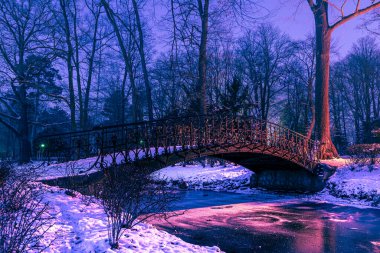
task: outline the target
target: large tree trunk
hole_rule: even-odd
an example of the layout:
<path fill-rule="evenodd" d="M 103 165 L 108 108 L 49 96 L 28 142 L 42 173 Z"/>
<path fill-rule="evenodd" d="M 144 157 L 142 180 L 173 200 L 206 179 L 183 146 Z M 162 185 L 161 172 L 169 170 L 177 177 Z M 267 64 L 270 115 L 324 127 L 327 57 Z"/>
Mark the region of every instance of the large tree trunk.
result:
<path fill-rule="evenodd" d="M 199 110 L 200 114 L 207 114 L 207 101 L 206 92 L 207 70 L 207 46 L 208 24 L 208 16 L 209 0 L 205 0 L 203 7 L 202 5 L 202 1 L 198 0 L 198 6 L 201 19 L 202 26 L 201 31 L 201 39 L 199 51 L 198 72 L 198 92 L 199 104 L 200 108 Z"/>
<path fill-rule="evenodd" d="M 315 89 L 316 121 L 316 134 L 317 138 L 320 142 L 320 159 L 329 159 L 338 156 L 338 153 L 331 139 L 330 126 L 329 97 L 329 78 L 331 35 L 331 31 L 329 27 L 327 16 L 327 3 L 322 3 L 315 13 L 316 39 L 316 76 Z"/>

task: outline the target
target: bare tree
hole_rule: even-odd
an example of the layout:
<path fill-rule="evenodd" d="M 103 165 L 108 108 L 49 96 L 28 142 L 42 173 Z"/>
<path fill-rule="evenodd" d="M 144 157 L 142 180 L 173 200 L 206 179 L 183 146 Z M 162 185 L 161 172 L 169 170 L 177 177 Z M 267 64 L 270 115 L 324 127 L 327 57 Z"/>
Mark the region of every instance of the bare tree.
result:
<path fill-rule="evenodd" d="M 106 12 L 108 19 L 112 26 L 118 42 L 124 62 L 125 66 L 125 71 L 127 71 L 132 91 L 133 120 L 134 122 L 138 121 L 139 116 L 138 99 L 138 92 L 135 78 L 134 67 L 134 62 L 133 55 L 135 48 L 135 44 L 133 40 L 134 36 L 132 31 L 134 30 L 134 26 L 132 22 L 130 22 L 131 17 L 131 13 L 127 13 L 130 15 L 127 15 L 128 21 L 127 23 L 122 20 L 114 11 L 106 0 L 100 0 Z M 126 39 L 123 35 L 121 27 L 124 27 L 127 31 Z"/>
<path fill-rule="evenodd" d="M 335 3 L 335 1 L 325 0 L 306 0 L 310 8 L 313 13 L 315 21 L 316 37 L 316 74 L 315 91 L 316 121 L 316 129 L 317 139 L 321 142 L 320 151 L 321 158 L 330 158 L 338 156 L 338 153 L 331 139 L 330 126 L 329 97 L 329 79 L 330 57 L 331 36 L 335 29 L 358 16 L 380 7 L 380 1 L 368 1 L 369 3 L 364 8 L 361 0 L 356 0 L 354 9 L 350 13 L 346 13 L 347 1 L 339 1 L 339 3 Z M 329 7 L 338 12 L 337 21 L 330 23 L 329 16 Z"/>
<path fill-rule="evenodd" d="M 165 184 L 156 183 L 151 173 L 151 169 L 138 166 L 121 165 L 115 168 L 108 168 L 106 172 L 105 179 L 100 184 L 97 195 L 100 199 L 103 207 L 108 219 L 108 237 L 111 248 L 119 248 L 119 240 L 125 230 L 132 228 L 138 224 L 156 216 L 166 217 L 164 212 L 169 211 L 170 203 L 178 197 L 170 191 Z"/>
<path fill-rule="evenodd" d="M 82 127 L 87 128 L 89 124 L 89 109 L 90 93 L 92 85 L 95 65 L 95 58 L 96 54 L 102 45 L 101 46 L 101 41 L 103 38 L 98 35 L 98 33 L 101 11 L 102 6 L 92 1 L 90 3 L 86 0 L 86 5 L 92 15 L 94 24 L 89 28 L 87 33 L 90 38 L 91 44 L 90 50 L 87 54 L 88 61 L 87 72 L 87 77 L 85 89 L 83 109 L 83 118 Z"/>
<path fill-rule="evenodd" d="M 312 135 L 315 123 L 315 116 L 314 93 L 315 67 L 315 37 L 308 36 L 305 40 L 301 41 L 294 42 L 295 51 L 294 56 L 291 63 L 288 67 L 289 72 L 289 76 L 293 76 L 298 79 L 302 84 L 303 88 L 306 87 L 306 98 L 302 98 L 305 100 L 301 104 L 304 104 L 304 114 L 303 118 L 304 122 L 304 128 L 306 136 L 310 139 Z M 300 93 L 296 92 L 298 93 L 292 94 L 293 98 L 300 98 Z M 300 108 L 301 107 L 299 103 L 293 103 L 293 106 Z M 309 118 L 309 113 L 310 115 L 310 121 Z"/>
<path fill-rule="evenodd" d="M 332 70 L 332 76 L 331 81 L 334 94 L 332 94 L 332 110 L 334 117 L 334 128 L 339 131 L 340 125 L 345 125 L 345 120 L 341 119 L 346 111 L 351 113 L 353 119 L 355 131 L 355 141 L 358 143 L 371 143 L 373 139 L 371 132 L 372 128 L 372 122 L 379 118 L 380 110 L 380 69 L 379 65 L 380 53 L 378 46 L 374 38 L 364 37 L 357 42 L 349 54 L 341 61 L 333 65 Z M 345 103 L 344 107 L 339 104 Z"/>
<path fill-rule="evenodd" d="M 28 88 L 30 84 L 26 77 L 28 69 L 25 62 L 27 57 L 31 54 L 43 51 L 48 47 L 49 42 L 49 30 L 51 23 L 51 15 L 49 11 L 49 1 L 41 0 L 32 0 L 12 1 L 0 0 L 0 53 L 2 57 L 2 68 L 1 73 L 9 84 L 8 88 L 13 94 L 13 98 L 1 98 L 0 103 L 7 108 L 7 113 L 0 115 L 0 122 L 14 133 L 20 139 L 20 163 L 29 162 L 31 155 L 31 148 L 29 128 L 30 116 L 30 105 L 27 98 L 28 94 Z M 17 127 L 5 120 L 11 119 L 18 123 Z"/>
<path fill-rule="evenodd" d="M 364 21 L 364 26 L 368 31 L 374 35 L 379 36 L 380 36 L 380 10 L 378 9 L 373 12 L 371 17 L 365 22 Z"/>
<path fill-rule="evenodd" d="M 54 217 L 49 214 L 49 208 L 48 203 L 44 202 L 40 191 L 37 185 L 31 182 L 33 169 L 26 169 L 22 172 L 17 172 L 10 168 L 6 168 L 4 164 L 1 164 L 0 171 L 8 170 L 8 176 L 5 177 L 5 181 L 0 181 L 0 251 L 5 253 L 22 252 L 29 250 L 36 252 L 43 252 L 47 247 L 41 247 L 39 242 L 43 236 L 52 226 Z"/>
<path fill-rule="evenodd" d="M 59 0 L 59 11 L 54 10 L 56 21 L 56 25 L 62 29 L 64 38 L 62 40 L 66 46 L 61 49 L 64 53 L 60 54 L 66 62 L 66 65 L 68 77 L 69 99 L 69 103 L 71 123 L 71 127 L 74 131 L 77 127 L 76 120 L 76 106 L 74 84 L 74 68 L 73 64 L 74 52 L 74 47 L 72 41 L 73 40 L 71 20 L 72 20 L 71 14 L 71 10 L 72 0 Z"/>
<path fill-rule="evenodd" d="M 251 92 L 254 103 L 258 106 L 259 114 L 258 116 L 264 121 L 268 119 L 270 110 L 275 100 L 279 98 L 278 95 L 285 89 L 284 78 L 287 73 L 285 67 L 292 54 L 292 49 L 290 41 L 288 37 L 280 33 L 277 29 L 270 25 L 262 25 L 255 30 L 247 32 L 240 41 L 240 47 L 239 52 L 244 62 L 244 71 L 251 88 Z"/>
<path fill-rule="evenodd" d="M 132 0 L 132 3 L 135 16 L 136 24 L 138 32 L 138 41 L 137 45 L 140 56 L 145 86 L 147 103 L 148 110 L 149 120 L 153 120 L 153 105 L 151 91 L 151 87 L 150 80 L 147 68 L 146 57 L 145 51 L 144 48 L 144 43 L 145 43 L 142 24 L 140 17 L 140 6 L 139 8 L 138 3 L 136 0 Z"/>
<path fill-rule="evenodd" d="M 185 0 L 170 0 L 170 10 L 171 22 L 173 23 L 172 40 L 172 51 L 173 55 L 177 55 L 179 48 L 181 42 L 188 54 L 192 51 L 198 53 L 197 70 L 196 76 L 192 78 L 197 80 L 194 84 L 196 94 L 195 101 L 191 103 L 197 106 L 196 111 L 201 114 L 207 114 L 207 48 L 209 32 L 209 20 L 213 18 L 210 9 L 210 1 L 208 0 L 189 1 Z"/>
<path fill-rule="evenodd" d="M 190 104 L 197 106 L 197 112 L 201 114 L 207 114 L 209 103 L 207 95 L 208 85 L 208 61 L 209 55 L 208 51 L 209 47 L 210 35 L 221 39 L 227 32 L 231 32 L 230 30 L 225 33 L 221 33 L 220 31 L 227 28 L 230 24 L 232 20 L 237 23 L 241 20 L 248 17 L 247 10 L 251 11 L 250 17 L 255 14 L 256 8 L 255 1 L 241 1 L 229 0 L 222 3 L 205 0 L 192 1 L 190 0 L 170 0 L 170 20 L 172 23 L 172 34 L 171 45 L 173 59 L 177 59 L 177 54 L 180 47 L 184 47 L 187 55 L 193 57 L 196 52 L 198 60 L 196 64 L 197 74 L 191 78 L 197 81 L 194 82 L 196 96 L 189 94 L 194 97 L 195 101 Z"/>
<path fill-rule="evenodd" d="M 207 39 L 208 35 L 209 17 L 209 0 L 204 0 L 204 2 L 198 0 L 198 8 L 199 14 L 201 21 L 201 34 L 199 50 L 198 71 L 198 85 L 199 93 L 200 113 L 206 115 L 207 113 L 207 104 L 206 87 L 207 65 Z"/>

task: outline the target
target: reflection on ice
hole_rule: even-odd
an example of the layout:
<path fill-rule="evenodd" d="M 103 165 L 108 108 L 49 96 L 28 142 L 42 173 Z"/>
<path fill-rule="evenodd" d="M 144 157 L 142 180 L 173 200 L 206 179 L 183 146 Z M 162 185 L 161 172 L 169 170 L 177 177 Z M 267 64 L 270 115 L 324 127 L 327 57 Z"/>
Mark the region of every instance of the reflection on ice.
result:
<path fill-rule="evenodd" d="M 264 196 L 260 202 L 260 196 L 254 195 L 255 201 L 247 202 L 247 196 L 243 195 L 239 204 L 239 194 L 232 194 L 207 192 L 207 197 L 203 197 L 202 191 L 189 191 L 182 201 L 185 205 L 184 209 L 189 209 L 182 215 L 170 218 L 168 222 L 162 221 L 152 221 L 155 225 L 170 232 L 189 242 L 204 245 L 217 245 L 226 252 L 353 252 L 371 252 L 380 253 L 380 209 L 360 209 L 315 202 L 305 202 L 295 199 L 269 200 Z M 220 205 L 210 207 L 216 203 Z M 201 207 L 198 203 L 202 203 Z"/>

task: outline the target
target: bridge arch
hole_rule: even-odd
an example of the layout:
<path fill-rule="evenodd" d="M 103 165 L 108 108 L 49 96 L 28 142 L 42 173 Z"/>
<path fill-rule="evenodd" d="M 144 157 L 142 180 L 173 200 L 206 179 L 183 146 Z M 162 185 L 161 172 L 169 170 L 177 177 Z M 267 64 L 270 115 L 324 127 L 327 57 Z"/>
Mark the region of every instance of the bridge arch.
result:
<path fill-rule="evenodd" d="M 276 124 L 251 117 L 246 117 L 227 115 L 211 115 L 205 116 L 185 117 L 105 127 L 101 127 L 86 131 L 81 131 L 40 137 L 36 142 L 39 147 L 39 155 L 48 159 L 77 160 L 83 158 L 98 157 L 96 163 L 103 167 L 111 164 L 140 162 L 141 163 L 149 163 L 153 166 L 165 166 L 199 157 L 208 156 L 225 157 L 225 159 L 240 163 L 241 154 L 245 154 L 257 159 L 268 157 L 284 165 L 300 168 L 313 172 L 318 162 L 318 143 L 305 136 Z"/>

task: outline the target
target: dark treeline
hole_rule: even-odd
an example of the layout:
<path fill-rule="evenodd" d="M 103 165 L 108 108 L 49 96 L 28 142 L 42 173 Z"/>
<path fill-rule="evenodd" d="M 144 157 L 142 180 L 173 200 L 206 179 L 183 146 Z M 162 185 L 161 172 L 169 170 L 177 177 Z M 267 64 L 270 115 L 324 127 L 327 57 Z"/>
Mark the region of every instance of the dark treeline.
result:
<path fill-rule="evenodd" d="M 138 0 L 53 0 L 0 0 L 0 151 L 2 156 L 17 158 L 24 162 L 30 160 L 33 139 L 42 134 L 88 129 L 101 125 L 109 125 L 187 115 L 223 112 L 256 117 L 277 122 L 310 137 L 315 137 L 315 110 L 316 49 L 314 36 L 310 35 L 303 40 L 295 41 L 275 27 L 263 22 L 264 11 L 252 1 L 241 2 L 232 0 L 220 2 L 212 1 L 164 0 L 154 8 L 151 2 Z M 332 64 L 330 80 L 330 103 L 332 139 L 339 149 L 343 150 L 350 143 L 368 143 L 372 141 L 371 129 L 380 112 L 380 48 L 373 37 L 365 37 L 358 41 L 347 56 Z M 159 13 L 156 18 L 151 16 L 153 12 Z M 157 19 L 159 24 L 153 24 L 152 19 Z M 373 22 L 379 22 L 375 15 Z"/>

